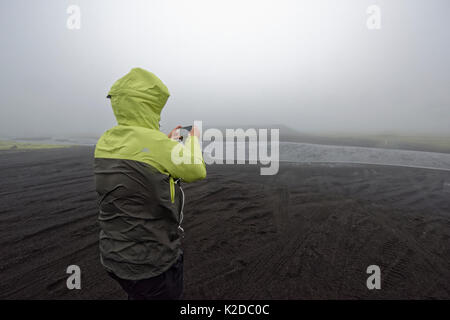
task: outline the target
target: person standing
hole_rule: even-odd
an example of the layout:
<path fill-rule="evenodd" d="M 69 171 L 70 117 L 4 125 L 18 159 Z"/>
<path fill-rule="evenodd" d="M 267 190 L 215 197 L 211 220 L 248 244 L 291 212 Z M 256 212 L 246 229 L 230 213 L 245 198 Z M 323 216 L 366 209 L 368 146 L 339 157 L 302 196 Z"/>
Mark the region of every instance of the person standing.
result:
<path fill-rule="evenodd" d="M 181 126 L 176 127 L 168 136 L 161 132 L 159 126 L 161 112 L 170 95 L 167 88 L 159 78 L 152 73 L 140 68 L 134 68 L 126 75 L 114 83 L 108 94 L 118 125 L 105 132 L 98 141 L 95 149 L 94 170 L 99 211 L 100 237 L 100 258 L 102 264 L 110 276 L 118 282 L 131 300 L 140 299 L 180 299 L 183 291 L 183 255 L 181 244 L 184 198 L 181 183 L 189 183 L 206 178 L 206 170 L 199 142 L 199 131 L 194 125 L 183 147 L 177 140 L 177 131 Z M 172 161 L 172 151 L 176 148 L 178 154 L 193 161 Z"/>

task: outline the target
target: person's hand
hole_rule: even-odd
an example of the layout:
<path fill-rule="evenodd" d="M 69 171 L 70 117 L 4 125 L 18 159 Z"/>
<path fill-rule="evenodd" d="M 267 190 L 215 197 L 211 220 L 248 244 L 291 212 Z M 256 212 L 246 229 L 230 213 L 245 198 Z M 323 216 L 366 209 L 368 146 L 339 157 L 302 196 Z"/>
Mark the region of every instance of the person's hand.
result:
<path fill-rule="evenodd" d="M 179 129 L 183 127 L 180 125 L 179 125 L 171 131 L 168 135 L 168 138 L 175 140 L 179 140 L 181 136 L 179 134 Z"/>
<path fill-rule="evenodd" d="M 200 132 L 198 128 L 196 127 L 198 126 L 193 126 L 192 129 L 189 134 L 190 136 L 194 136 L 194 135 L 198 138 L 200 138 Z"/>

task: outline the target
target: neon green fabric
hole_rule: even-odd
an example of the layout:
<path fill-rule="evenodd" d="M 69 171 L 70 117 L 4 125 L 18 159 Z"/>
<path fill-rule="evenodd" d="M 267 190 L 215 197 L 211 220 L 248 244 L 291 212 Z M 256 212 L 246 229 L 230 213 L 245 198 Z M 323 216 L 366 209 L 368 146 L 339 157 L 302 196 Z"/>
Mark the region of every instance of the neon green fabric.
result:
<path fill-rule="evenodd" d="M 134 68 L 126 75 L 114 83 L 109 93 L 113 110 L 117 120 L 118 125 L 105 132 L 96 144 L 95 158 L 104 158 L 133 160 L 143 162 L 152 166 L 162 173 L 169 175 L 174 178 L 180 178 L 187 183 L 206 178 L 206 170 L 200 146 L 197 137 L 189 137 L 186 141 L 184 146 L 169 138 L 163 133 L 159 131 L 160 114 L 169 96 L 169 92 L 166 86 L 154 74 L 139 68 Z M 180 163 L 172 161 L 172 154 L 191 160 Z"/>
<path fill-rule="evenodd" d="M 174 203 L 175 199 L 175 185 L 174 181 L 172 177 L 170 177 L 170 182 L 169 180 L 170 186 L 170 190 L 171 202 Z"/>
<path fill-rule="evenodd" d="M 167 101 L 170 94 L 167 88 L 160 79 L 152 73 L 140 68 L 134 68 L 126 75 L 114 83 L 108 94 L 111 98 L 111 104 L 118 123 L 119 125 L 138 126 L 150 129 L 159 129 L 160 114 Z"/>

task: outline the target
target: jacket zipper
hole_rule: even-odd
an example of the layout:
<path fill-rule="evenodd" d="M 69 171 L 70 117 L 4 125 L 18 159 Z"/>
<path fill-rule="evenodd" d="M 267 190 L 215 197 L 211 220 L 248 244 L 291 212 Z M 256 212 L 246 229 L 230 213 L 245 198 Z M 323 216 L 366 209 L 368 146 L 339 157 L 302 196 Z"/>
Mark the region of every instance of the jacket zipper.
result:
<path fill-rule="evenodd" d="M 184 234 L 184 230 L 181 226 L 184 216 L 183 212 L 184 208 L 184 204 L 185 200 L 184 192 L 181 187 L 181 185 L 179 185 L 180 191 L 181 191 L 182 201 L 180 213 L 179 218 L 179 225 L 178 227 L 180 231 Z M 179 184 L 180 179 L 177 179 L 177 181 L 174 181 L 173 177 L 170 177 L 170 190 L 171 202 L 174 203 L 175 199 L 175 183 Z"/>

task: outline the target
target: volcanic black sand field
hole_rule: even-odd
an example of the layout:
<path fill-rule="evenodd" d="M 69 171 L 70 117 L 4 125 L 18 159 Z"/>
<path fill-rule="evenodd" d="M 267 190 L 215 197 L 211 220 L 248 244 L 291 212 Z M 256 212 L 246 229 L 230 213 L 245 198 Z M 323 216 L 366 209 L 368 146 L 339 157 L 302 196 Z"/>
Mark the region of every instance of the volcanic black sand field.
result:
<path fill-rule="evenodd" d="M 424 169 L 362 165 L 298 164 L 282 163 L 277 176 L 259 176 L 259 167 L 248 165 L 209 166 L 206 181 L 184 186 L 187 199 L 185 210 L 185 299 L 217 298 L 242 299 L 309 299 L 450 298 L 450 172 Z M 106 275 L 99 262 L 97 212 L 92 163 L 93 147 L 76 147 L 63 149 L 28 151 L 0 151 L 0 280 L 0 299 L 122 299 L 127 298 L 117 284 Z M 66 288 L 66 267 L 72 264 L 80 265 L 82 273 L 82 289 L 70 291 Z M 366 286 L 366 267 L 373 264 L 381 267 L 381 290 L 369 291 Z"/>

